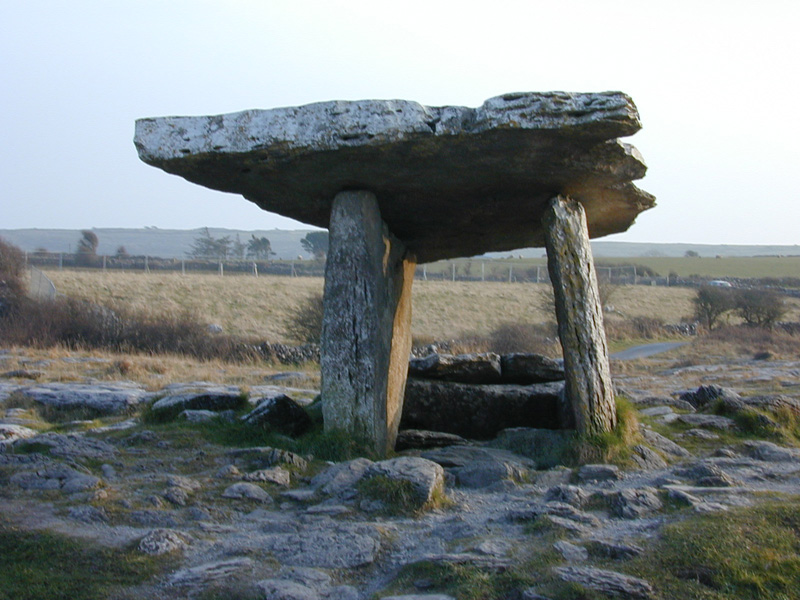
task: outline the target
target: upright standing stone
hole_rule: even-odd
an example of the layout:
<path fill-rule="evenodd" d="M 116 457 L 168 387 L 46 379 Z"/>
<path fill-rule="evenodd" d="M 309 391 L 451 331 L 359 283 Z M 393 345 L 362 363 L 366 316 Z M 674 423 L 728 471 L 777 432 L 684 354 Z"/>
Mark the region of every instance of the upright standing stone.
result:
<path fill-rule="evenodd" d="M 411 292 L 415 263 L 403 244 L 390 233 L 382 220 L 375 195 L 363 190 L 337 193 L 331 210 L 329 252 L 326 264 L 321 362 L 323 413 L 326 430 L 344 430 L 354 437 L 371 443 L 377 453 L 383 455 L 393 448 L 400 420 L 410 350 Z"/>
<path fill-rule="evenodd" d="M 594 434 L 611 431 L 617 424 L 613 389 L 608 363 L 608 353 L 601 306 L 584 210 L 579 202 L 560 196 L 551 200 L 543 219 L 545 232 L 549 274 L 553 284 L 559 333 L 564 355 L 565 391 L 576 429 L 581 433 Z"/>

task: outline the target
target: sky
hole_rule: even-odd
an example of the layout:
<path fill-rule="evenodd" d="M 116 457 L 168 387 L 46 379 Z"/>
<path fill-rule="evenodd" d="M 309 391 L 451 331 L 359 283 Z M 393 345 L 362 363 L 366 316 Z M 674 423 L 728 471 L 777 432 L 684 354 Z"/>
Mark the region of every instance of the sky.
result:
<path fill-rule="evenodd" d="M 644 129 L 626 140 L 641 150 L 650 170 L 637 184 L 657 197 L 657 207 L 642 214 L 628 232 L 604 238 L 617 241 L 734 244 L 800 244 L 800 205 L 796 181 L 800 167 L 800 75 L 796 64 L 800 56 L 800 1 L 674 0 L 447 1 L 277 0 L 0 0 L 0 228 L 157 227 L 167 229 L 190 229 L 207 226 L 241 229 L 308 229 L 306 225 L 261 210 L 239 196 L 208 190 L 139 162 L 132 140 L 136 118 L 173 115 L 204 115 L 299 105 L 326 100 L 407 99 L 430 105 L 479 106 L 487 98 L 516 91 L 626 92 L 639 108 Z"/>

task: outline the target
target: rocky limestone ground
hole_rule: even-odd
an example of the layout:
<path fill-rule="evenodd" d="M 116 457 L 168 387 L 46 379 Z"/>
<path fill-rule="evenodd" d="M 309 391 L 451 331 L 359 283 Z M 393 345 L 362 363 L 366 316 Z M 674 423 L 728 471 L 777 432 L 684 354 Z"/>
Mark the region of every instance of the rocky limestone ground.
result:
<path fill-rule="evenodd" d="M 776 498 L 800 498 L 800 450 L 742 433 L 736 415 L 754 406 L 763 417 L 759 431 L 770 431 L 769 415 L 787 411 L 799 414 L 800 361 L 742 361 L 738 363 L 675 366 L 675 359 L 657 358 L 620 370 L 614 381 L 638 409 L 642 435 L 626 466 L 599 464 L 538 470 L 534 459 L 482 441 L 406 450 L 383 462 L 360 458 L 335 464 L 272 447 L 236 447 L 209 442 L 202 429 L 204 422 L 278 415 L 272 425 L 294 436 L 305 426 L 292 408 L 312 401 L 314 389 L 251 385 L 246 399 L 236 387 L 197 382 L 171 385 L 154 392 L 125 381 L 47 382 L 47 365 L 6 371 L 0 384 L 0 511 L 6 520 L 23 529 L 52 531 L 100 545 L 170 558 L 162 576 L 120 593 L 123 598 L 259 598 L 275 600 L 398 598 L 452 599 L 453 582 L 441 580 L 442 575 L 512 581 L 501 597 L 530 599 L 596 597 L 669 599 L 658 583 L 631 574 L 628 564 L 647 555 L 667 525 L 700 514 L 721 514 Z M 6 351 L 0 354 L 0 364 L 24 364 L 25 356 Z M 387 490 L 404 490 L 403 507 L 395 506 Z M 519 444 L 529 432 L 518 430 L 506 433 Z M 161 424 L 151 416 L 160 413 L 176 420 Z M 88 409 L 95 418 L 70 420 Z M 429 445 L 449 444 L 454 438 L 445 438 Z"/>

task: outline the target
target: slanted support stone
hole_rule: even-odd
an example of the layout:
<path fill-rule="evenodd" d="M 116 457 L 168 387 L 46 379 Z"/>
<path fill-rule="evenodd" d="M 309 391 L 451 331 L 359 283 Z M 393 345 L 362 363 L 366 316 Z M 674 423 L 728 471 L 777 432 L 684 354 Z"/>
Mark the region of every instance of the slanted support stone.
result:
<path fill-rule="evenodd" d="M 411 346 L 411 289 L 416 261 L 397 238 L 391 234 L 382 220 L 375 195 L 366 191 L 346 191 L 336 195 L 331 209 L 329 248 L 325 274 L 324 309 L 321 351 L 321 390 L 326 431 L 343 430 L 356 439 L 367 441 L 380 456 L 394 448 L 400 419 Z"/>
<path fill-rule="evenodd" d="M 613 388 L 609 371 L 607 343 L 603 323 L 603 317 L 590 245 L 585 212 L 580 203 L 569 198 L 559 196 L 551 200 L 543 218 L 549 273 L 553 284 L 559 335 L 563 350 L 565 377 L 565 394 L 576 429 L 581 433 L 589 435 L 611 431 L 617 424 Z"/>

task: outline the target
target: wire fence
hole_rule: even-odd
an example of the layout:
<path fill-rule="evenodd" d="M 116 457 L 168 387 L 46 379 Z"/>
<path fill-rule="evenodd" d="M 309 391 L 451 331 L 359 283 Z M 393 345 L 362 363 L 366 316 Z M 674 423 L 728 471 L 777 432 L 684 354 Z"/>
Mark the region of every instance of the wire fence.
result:
<path fill-rule="evenodd" d="M 146 256 L 106 256 L 69 253 L 49 253 L 39 252 L 26 254 L 28 266 L 49 269 L 91 269 L 146 272 L 215 273 L 221 276 L 232 275 L 268 275 L 306 277 L 324 277 L 325 260 L 281 260 L 166 258 Z M 435 281 L 487 281 L 517 283 L 550 283 L 547 265 L 496 259 L 453 259 L 452 260 L 418 266 L 415 273 L 416 280 Z M 596 266 L 597 280 L 617 285 L 657 285 L 666 286 L 678 284 L 677 278 L 658 276 L 640 266 L 626 265 L 622 266 Z"/>
<path fill-rule="evenodd" d="M 42 300 L 54 300 L 58 294 L 53 283 L 42 271 L 35 267 L 29 266 L 29 281 L 28 292 L 30 296 Z"/>

